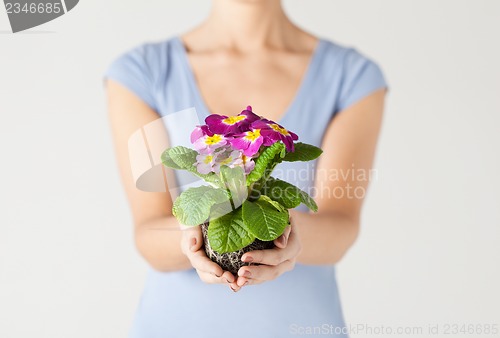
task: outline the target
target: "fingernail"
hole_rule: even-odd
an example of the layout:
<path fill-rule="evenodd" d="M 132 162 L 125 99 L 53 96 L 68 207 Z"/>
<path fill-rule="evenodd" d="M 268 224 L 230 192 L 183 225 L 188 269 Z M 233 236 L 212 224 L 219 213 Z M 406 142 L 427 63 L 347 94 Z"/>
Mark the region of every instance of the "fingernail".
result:
<path fill-rule="evenodd" d="M 236 290 L 230 285 L 231 290 L 234 292 L 236 292 Z"/>
<path fill-rule="evenodd" d="M 244 256 L 246 257 L 242 258 L 242 261 L 245 262 L 249 263 L 253 262 L 253 257 L 249 256 Z"/>
<path fill-rule="evenodd" d="M 247 281 L 242 285 L 245 286 L 249 284 L 249 281 Z"/>
<path fill-rule="evenodd" d="M 190 250 L 192 250 L 195 246 L 197 242 L 196 238 L 194 236 L 191 240 Z"/>
<path fill-rule="evenodd" d="M 251 277 L 251 272 L 247 270 L 245 270 L 243 274 L 243 277 Z"/>

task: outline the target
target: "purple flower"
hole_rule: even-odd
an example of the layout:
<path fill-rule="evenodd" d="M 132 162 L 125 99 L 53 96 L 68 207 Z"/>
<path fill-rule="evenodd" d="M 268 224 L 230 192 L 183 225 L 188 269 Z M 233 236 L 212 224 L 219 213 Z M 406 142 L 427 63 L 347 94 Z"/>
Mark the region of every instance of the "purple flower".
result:
<path fill-rule="evenodd" d="M 249 105 L 246 110 L 244 110 L 239 114 L 235 116 L 227 116 L 223 115 L 213 114 L 209 116 L 205 120 L 205 122 L 211 132 L 218 134 L 229 135 L 236 133 L 240 133 L 248 130 L 248 128 L 252 122 L 256 121 L 260 118 L 250 110 L 252 109 Z"/>
<path fill-rule="evenodd" d="M 264 145 L 268 146 L 278 141 L 282 141 L 285 145 L 288 152 L 294 152 L 294 141 L 298 140 L 298 136 L 294 133 L 286 129 L 280 125 L 273 121 L 265 119 L 261 119 L 252 123 L 251 128 L 257 128 L 261 130 L 261 134 L 265 139 Z"/>

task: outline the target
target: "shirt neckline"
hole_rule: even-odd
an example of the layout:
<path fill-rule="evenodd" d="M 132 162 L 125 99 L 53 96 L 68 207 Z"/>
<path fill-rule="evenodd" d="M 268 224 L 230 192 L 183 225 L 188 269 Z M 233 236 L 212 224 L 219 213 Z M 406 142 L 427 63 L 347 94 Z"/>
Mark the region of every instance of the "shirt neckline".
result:
<path fill-rule="evenodd" d="M 322 49 L 325 44 L 325 40 L 318 36 L 318 40 L 309 60 L 307 67 L 295 94 L 288 106 L 278 119 L 277 123 L 282 124 L 287 118 L 299 105 L 306 91 L 314 77 L 315 69 L 317 68 Z M 198 106 L 202 108 L 204 117 L 206 117 L 212 114 L 203 98 L 188 57 L 188 53 L 182 39 L 179 35 L 175 35 L 173 40 L 178 48 L 180 56 L 189 84 L 197 102 Z"/>

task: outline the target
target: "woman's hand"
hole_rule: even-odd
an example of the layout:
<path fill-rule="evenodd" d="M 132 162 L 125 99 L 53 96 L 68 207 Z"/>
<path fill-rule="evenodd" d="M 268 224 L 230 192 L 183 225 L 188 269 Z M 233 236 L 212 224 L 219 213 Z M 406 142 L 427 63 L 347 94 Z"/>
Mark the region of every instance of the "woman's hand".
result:
<path fill-rule="evenodd" d="M 214 283 L 229 284 L 229 286 L 234 292 L 238 291 L 241 287 L 236 284 L 236 277 L 228 271 L 224 271 L 219 265 L 211 261 L 206 255 L 206 254 L 202 248 L 203 240 L 201 229 L 199 226 L 182 229 L 183 233 L 181 241 L 181 250 L 187 257 L 203 282 L 214 284 Z"/>
<path fill-rule="evenodd" d="M 241 267 L 238 272 L 238 278 L 235 284 L 241 288 L 243 286 L 257 284 L 277 278 L 284 273 L 293 269 L 295 265 L 296 259 L 301 251 L 301 244 L 293 224 L 286 228 L 283 234 L 274 241 L 276 247 L 272 249 L 249 251 L 242 256 L 242 261 L 250 263 L 258 263 L 262 265 L 253 265 Z"/>

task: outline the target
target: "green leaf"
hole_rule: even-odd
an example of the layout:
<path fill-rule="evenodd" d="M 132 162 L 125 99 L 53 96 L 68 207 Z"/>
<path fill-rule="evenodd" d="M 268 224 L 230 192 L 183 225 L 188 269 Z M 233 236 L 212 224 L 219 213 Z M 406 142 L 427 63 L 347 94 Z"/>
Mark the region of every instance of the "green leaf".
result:
<path fill-rule="evenodd" d="M 247 177 L 247 185 L 257 181 L 268 171 L 272 170 L 277 163 L 281 162 L 281 156 L 283 153 L 283 149 L 285 149 L 285 145 L 281 142 L 277 142 L 272 145 L 264 149 L 260 155 L 256 160 L 254 169 L 249 174 Z"/>
<path fill-rule="evenodd" d="M 212 249 L 219 253 L 233 252 L 237 251 L 250 244 L 255 240 L 255 237 L 245 229 L 242 216 L 242 207 L 232 212 L 216 219 L 210 221 L 208 229 L 208 240 Z"/>
<path fill-rule="evenodd" d="M 270 241 L 279 237 L 289 223 L 289 217 L 288 210 L 281 211 L 276 208 L 276 206 L 268 202 L 265 198 L 261 198 L 254 202 L 248 201 L 248 200 L 243 203 L 242 212 L 245 229 L 257 238 L 264 241 Z"/>
<path fill-rule="evenodd" d="M 229 197 L 227 191 L 206 186 L 199 186 L 201 187 L 190 188 L 185 191 L 179 196 L 178 196 L 173 205 L 172 212 L 181 224 L 192 226 L 198 225 L 204 222 L 209 218 L 211 209 L 213 205 L 229 201 Z"/>
<path fill-rule="evenodd" d="M 196 160 L 197 152 L 193 150 L 186 147 L 181 146 L 177 146 L 172 148 L 167 149 L 162 153 L 161 158 L 163 164 L 168 167 L 179 170 L 186 170 L 203 179 L 207 182 L 216 184 L 217 186 L 221 185 L 219 179 L 215 173 L 203 174 L 199 173 L 195 165 Z"/>
<path fill-rule="evenodd" d="M 294 152 L 287 153 L 283 159 L 283 161 L 293 162 L 296 161 L 309 161 L 313 160 L 317 158 L 321 155 L 323 151 L 319 148 L 315 146 L 308 144 L 298 142 L 294 144 Z"/>
<path fill-rule="evenodd" d="M 289 183 L 276 178 L 270 177 L 266 182 L 264 187 L 262 191 L 263 194 L 269 197 L 273 200 L 279 203 L 288 209 L 297 207 L 300 203 L 304 203 L 308 208 L 315 212 L 318 210 L 317 204 L 315 202 L 308 194 L 297 187 Z"/>
<path fill-rule="evenodd" d="M 181 146 L 177 146 L 172 148 L 167 149 L 162 153 L 161 158 L 163 164 L 168 167 L 175 169 L 180 169 L 189 170 L 193 167 L 196 160 L 197 152 L 191 149 Z"/>
<path fill-rule="evenodd" d="M 225 187 L 230 191 L 231 197 L 232 202 L 235 209 L 241 206 L 243 202 L 248 196 L 248 190 L 247 190 L 245 174 L 243 168 L 238 167 L 231 168 L 225 165 L 220 168 L 220 172 L 221 180 Z"/>

